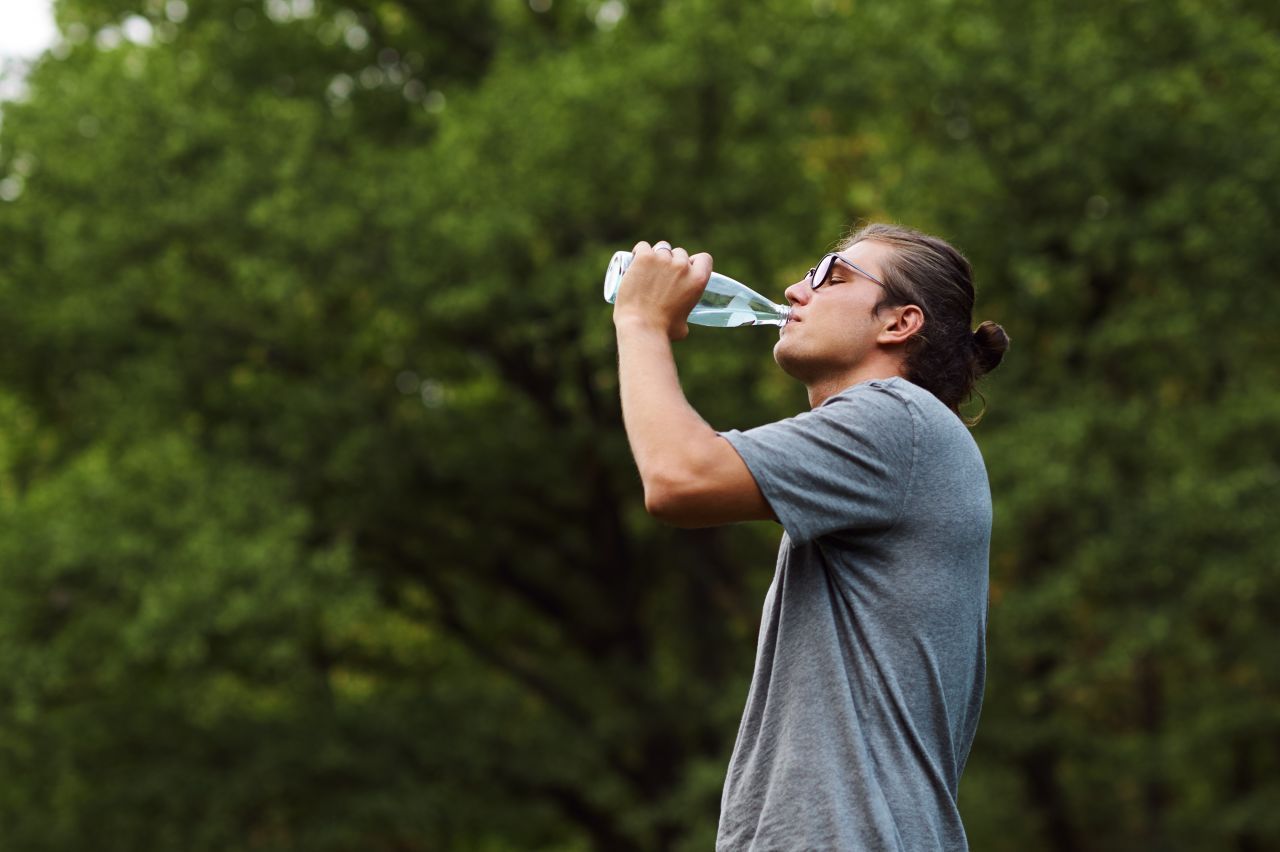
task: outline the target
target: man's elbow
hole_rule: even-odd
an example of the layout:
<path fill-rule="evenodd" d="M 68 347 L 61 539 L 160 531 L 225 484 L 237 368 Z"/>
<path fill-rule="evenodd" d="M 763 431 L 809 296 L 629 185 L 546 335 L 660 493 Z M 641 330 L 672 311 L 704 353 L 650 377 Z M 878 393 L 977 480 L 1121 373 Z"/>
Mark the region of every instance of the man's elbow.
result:
<path fill-rule="evenodd" d="M 695 511 L 696 505 L 689 490 L 670 480 L 657 480 L 644 483 L 645 510 L 653 517 L 665 523 L 682 528 L 694 528 L 708 525 L 699 521 Z"/>

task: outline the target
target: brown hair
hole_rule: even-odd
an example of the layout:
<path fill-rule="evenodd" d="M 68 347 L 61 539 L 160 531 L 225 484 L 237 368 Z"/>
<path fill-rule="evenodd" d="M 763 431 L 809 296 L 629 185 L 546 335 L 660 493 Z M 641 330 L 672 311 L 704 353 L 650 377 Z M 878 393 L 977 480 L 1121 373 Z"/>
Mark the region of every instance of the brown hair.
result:
<path fill-rule="evenodd" d="M 885 296 L 874 309 L 915 304 L 925 313 L 924 327 L 907 341 L 905 366 L 908 380 L 930 391 L 959 416 L 959 407 L 973 397 L 977 380 L 1000 364 L 1011 339 L 1000 325 L 987 320 L 971 331 L 972 314 L 975 296 L 971 264 L 957 249 L 940 239 L 903 226 L 875 223 L 854 229 L 839 247 L 843 251 L 864 240 L 876 240 L 895 249 L 882 266 Z M 985 409 L 966 423 L 974 426 L 984 413 Z"/>

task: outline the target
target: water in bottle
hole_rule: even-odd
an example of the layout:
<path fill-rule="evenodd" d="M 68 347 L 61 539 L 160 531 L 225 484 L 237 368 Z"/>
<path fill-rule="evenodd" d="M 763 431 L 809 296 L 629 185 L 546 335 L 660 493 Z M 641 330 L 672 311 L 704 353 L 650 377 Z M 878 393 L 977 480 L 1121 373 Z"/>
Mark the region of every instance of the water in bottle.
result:
<path fill-rule="evenodd" d="M 702 296 L 686 320 L 691 324 L 718 327 L 732 327 L 754 325 L 782 326 L 786 323 L 791 311 L 790 307 L 774 303 L 740 282 L 713 271 Z M 620 282 L 633 257 L 630 251 L 618 251 L 611 258 L 604 281 L 604 299 L 610 303 L 615 303 Z"/>

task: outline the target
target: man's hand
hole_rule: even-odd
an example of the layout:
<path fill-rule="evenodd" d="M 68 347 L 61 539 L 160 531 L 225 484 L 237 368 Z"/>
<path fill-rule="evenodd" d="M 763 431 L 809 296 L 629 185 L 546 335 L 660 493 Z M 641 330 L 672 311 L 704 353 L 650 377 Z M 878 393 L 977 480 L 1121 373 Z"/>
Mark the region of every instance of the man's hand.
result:
<path fill-rule="evenodd" d="M 687 317 L 697 303 L 708 282 L 712 269 L 712 256 L 704 252 L 690 257 L 682 247 L 671 248 L 669 243 L 660 240 L 654 247 L 641 240 L 633 249 L 633 260 L 620 283 L 613 315 L 615 326 L 635 324 L 663 329 L 671 341 L 683 340 L 688 334 Z"/>

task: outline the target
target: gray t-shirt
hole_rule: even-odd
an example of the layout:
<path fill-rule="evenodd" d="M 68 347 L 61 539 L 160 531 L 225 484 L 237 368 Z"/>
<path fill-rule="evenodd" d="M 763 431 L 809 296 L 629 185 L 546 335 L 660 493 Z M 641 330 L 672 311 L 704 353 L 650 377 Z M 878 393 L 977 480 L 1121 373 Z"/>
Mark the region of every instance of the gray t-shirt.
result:
<path fill-rule="evenodd" d="M 721 433 L 739 452 L 784 528 L 774 580 L 765 599 L 754 674 L 722 796 L 717 850 L 893 850 L 903 852 L 968 849 L 957 805 L 957 788 L 977 727 L 984 686 L 991 500 L 985 468 L 979 449 L 961 420 L 930 393 L 900 377 L 858 383 L 799 416 L 753 429 Z"/>

